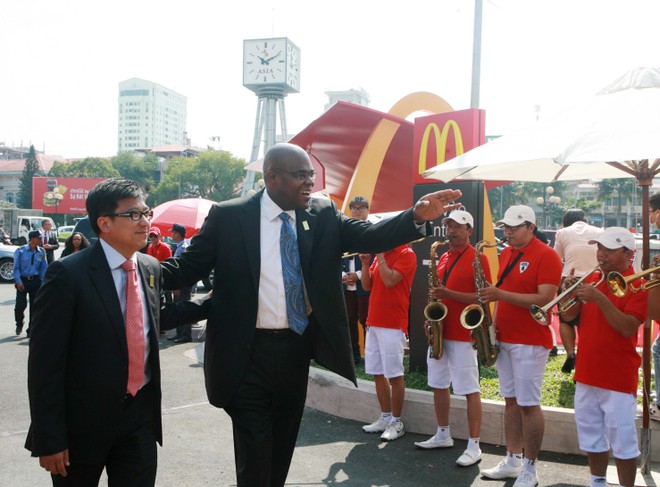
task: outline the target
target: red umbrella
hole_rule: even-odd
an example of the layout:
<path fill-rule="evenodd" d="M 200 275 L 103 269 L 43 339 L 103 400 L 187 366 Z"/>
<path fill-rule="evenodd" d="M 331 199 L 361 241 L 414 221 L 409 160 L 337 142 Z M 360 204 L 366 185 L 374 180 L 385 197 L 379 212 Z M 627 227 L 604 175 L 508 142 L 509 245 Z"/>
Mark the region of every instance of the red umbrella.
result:
<path fill-rule="evenodd" d="M 178 223 L 184 225 L 187 231 L 186 237 L 189 238 L 198 233 L 210 209 L 216 203 L 210 200 L 199 198 L 189 198 L 185 199 L 178 199 L 169 201 L 154 208 L 154 215 L 151 221 L 152 226 L 158 227 L 164 235 L 168 235 L 171 228 L 174 223 Z"/>

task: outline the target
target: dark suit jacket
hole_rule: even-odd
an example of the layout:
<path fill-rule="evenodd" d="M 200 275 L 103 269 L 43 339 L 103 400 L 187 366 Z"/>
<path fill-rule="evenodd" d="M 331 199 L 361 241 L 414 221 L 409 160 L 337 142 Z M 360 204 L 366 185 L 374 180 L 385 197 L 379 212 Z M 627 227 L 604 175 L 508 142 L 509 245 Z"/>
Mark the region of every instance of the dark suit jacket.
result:
<path fill-rule="evenodd" d="M 350 263 L 352 260 L 355 264 L 354 265 L 355 272 L 362 270 L 362 262 L 358 255 L 356 255 L 351 257 L 342 259 L 342 270 L 347 273 L 350 272 Z M 365 291 L 361 284 L 361 280 L 359 278 L 356 283 L 356 291 L 358 295 L 362 296 L 366 296 L 370 295 L 370 291 Z M 346 287 L 344 284 L 344 290 Z"/>
<path fill-rule="evenodd" d="M 28 366 L 28 387 L 30 402 L 31 424 L 26 443 L 33 456 L 49 455 L 68 448 L 71 462 L 99 463 L 113 440 L 125 397 L 128 377 L 128 355 L 124 320 L 111 272 L 100 243 L 89 247 L 49 266 L 45 280 L 35 301 L 31 330 Z M 161 271 L 157 259 L 138 253 L 138 266 L 151 326 L 149 334 L 151 381 L 157 398 L 151 406 L 158 441 L 162 443 L 160 374 L 158 337 L 160 327 L 173 328 L 183 319 L 202 319 L 209 306 L 192 303 L 161 309 Z"/>
<path fill-rule="evenodd" d="M 47 243 L 56 247 L 46 250 L 48 264 L 51 264 L 54 260 L 54 252 L 59 246 L 59 242 L 55 232 L 51 230 L 48 241 Z M 43 239 L 40 239 L 42 244 L 43 244 Z"/>
<path fill-rule="evenodd" d="M 248 362 L 256 328 L 260 266 L 260 216 L 261 192 L 248 199 L 232 200 L 213 206 L 200 232 L 182 256 L 162 263 L 165 289 L 191 285 L 215 268 L 212 308 L 207 324 L 207 335 L 204 366 L 207 392 L 210 402 L 217 407 L 225 407 L 236 393 Z M 413 223 L 411 209 L 394 218 L 375 225 L 342 216 L 329 198 L 311 200 L 309 210 L 296 210 L 297 236 L 302 270 L 308 297 L 313 310 L 310 319 L 310 327 L 306 333 L 311 333 L 313 356 L 316 362 L 355 382 L 355 372 L 343 293 L 341 256 L 344 251 L 372 253 L 388 250 L 401 244 L 419 238 L 420 234 Z"/>

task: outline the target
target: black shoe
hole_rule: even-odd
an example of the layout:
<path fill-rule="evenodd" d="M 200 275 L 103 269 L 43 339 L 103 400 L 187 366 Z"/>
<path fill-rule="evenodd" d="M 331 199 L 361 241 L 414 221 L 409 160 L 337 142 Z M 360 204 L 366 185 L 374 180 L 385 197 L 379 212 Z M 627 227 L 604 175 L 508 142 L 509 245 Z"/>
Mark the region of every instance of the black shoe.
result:
<path fill-rule="evenodd" d="M 166 338 L 169 340 L 175 342 L 181 337 L 177 335 L 173 336 L 175 337 Z"/>
<path fill-rule="evenodd" d="M 19 323 L 16 324 L 15 333 L 17 336 L 21 334 L 23 326 L 23 324 Z"/>
<path fill-rule="evenodd" d="M 550 356 L 555 356 L 559 353 L 558 352 L 557 346 L 553 346 L 549 353 Z"/>
<path fill-rule="evenodd" d="M 572 372 L 575 367 L 575 353 L 573 353 L 568 356 L 564 364 L 561 369 L 563 373 L 568 374 Z"/>
<path fill-rule="evenodd" d="M 191 337 L 180 337 L 173 340 L 173 342 L 177 344 L 193 342 Z"/>

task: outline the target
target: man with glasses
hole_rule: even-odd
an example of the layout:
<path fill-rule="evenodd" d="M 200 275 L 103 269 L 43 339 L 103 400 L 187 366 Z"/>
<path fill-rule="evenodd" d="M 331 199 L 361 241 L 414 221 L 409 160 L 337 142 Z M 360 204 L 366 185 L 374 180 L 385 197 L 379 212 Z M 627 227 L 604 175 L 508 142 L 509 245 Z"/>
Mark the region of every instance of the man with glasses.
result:
<path fill-rule="evenodd" d="M 50 475 L 54 486 L 97 486 L 102 472 L 106 469 L 109 486 L 142 487 L 155 485 L 157 457 L 156 442 L 162 443 L 160 372 L 158 339 L 159 327 L 172 328 L 181 323 L 205 318 L 207 306 L 192 301 L 161 308 L 160 292 L 161 269 L 157 260 L 138 252 L 146 243 L 152 212 L 146 205 L 144 191 L 135 183 L 121 177 L 101 181 L 89 194 L 86 203 L 90 224 L 100 240 L 90 247 L 55 262 L 49 267 L 35 303 L 28 363 L 28 386 L 31 422 L 25 446 Z"/>
<path fill-rule="evenodd" d="M 272 146 L 264 156 L 263 169 L 265 188 L 249 198 L 226 201 L 212 207 L 199 233 L 183 256 L 162 263 L 165 286 L 173 288 L 191 285 L 215 269 L 212 311 L 208 323 L 204 366 L 209 403 L 226 410 L 232 419 L 238 487 L 279 487 L 285 484 L 304 408 L 310 359 L 355 383 L 355 371 L 341 281 L 341 257 L 344 252 L 378 253 L 416 239 L 432 230 L 427 222 L 458 206 L 453 202 L 461 196 L 460 191 L 446 190 L 426 195 L 412 208 L 395 217 L 374 225 L 343 216 L 330 199 L 311 197 L 316 175 L 308 153 L 297 145 L 285 143 Z"/>
<path fill-rule="evenodd" d="M 354 361 L 357 366 L 360 362 L 361 356 L 359 337 L 358 321 L 362 324 L 362 328 L 366 330 L 366 321 L 368 313 L 370 292 L 364 290 L 361 282 L 362 272 L 362 262 L 357 253 L 342 259 L 342 281 L 344 285 L 344 296 L 346 304 Z M 362 196 L 356 196 L 349 202 L 349 206 L 351 217 L 363 221 L 367 221 L 369 210 L 369 204 L 368 199 Z"/>
<path fill-rule="evenodd" d="M 497 302 L 494 318 L 500 350 L 496 364 L 499 378 L 500 392 L 505 400 L 505 432 L 507 451 L 506 458 L 493 468 L 482 470 L 482 476 L 494 479 L 516 478 L 515 487 L 534 487 L 539 483 L 535 464 L 539 453 L 544 431 L 544 417 L 540 406 L 541 390 L 547 359 L 552 345 L 552 337 L 549 327 L 538 324 L 531 316 L 529 307 L 533 305 L 544 306 L 555 297 L 561 279 L 562 263 L 555 251 L 536 237 L 535 213 L 529 206 L 520 205 L 510 207 L 496 224 L 503 229 L 508 245 L 500 254 L 498 283 L 478 291 L 483 302 Z"/>

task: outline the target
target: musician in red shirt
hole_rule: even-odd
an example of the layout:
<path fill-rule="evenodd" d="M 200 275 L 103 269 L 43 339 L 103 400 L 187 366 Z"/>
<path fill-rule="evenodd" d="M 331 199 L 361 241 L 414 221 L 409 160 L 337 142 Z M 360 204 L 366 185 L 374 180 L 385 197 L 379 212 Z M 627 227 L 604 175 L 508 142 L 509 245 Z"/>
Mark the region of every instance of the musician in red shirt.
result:
<path fill-rule="evenodd" d="M 147 248 L 146 253 L 154 257 L 161 262 L 172 256 L 172 251 L 169 245 L 168 245 L 162 241 L 161 232 L 158 227 L 151 227 L 149 231 L 149 244 Z"/>

